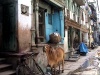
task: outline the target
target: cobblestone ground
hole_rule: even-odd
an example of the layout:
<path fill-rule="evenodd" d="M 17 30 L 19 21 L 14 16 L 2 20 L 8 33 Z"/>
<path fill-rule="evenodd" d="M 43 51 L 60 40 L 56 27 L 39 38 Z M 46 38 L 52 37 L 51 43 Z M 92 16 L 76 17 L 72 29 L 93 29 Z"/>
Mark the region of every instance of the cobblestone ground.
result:
<path fill-rule="evenodd" d="M 99 60 L 100 56 L 98 57 L 96 56 L 92 58 L 93 61 L 92 62 L 89 66 L 85 68 L 81 68 L 76 71 L 72 74 L 70 75 L 100 75 L 100 58 Z"/>

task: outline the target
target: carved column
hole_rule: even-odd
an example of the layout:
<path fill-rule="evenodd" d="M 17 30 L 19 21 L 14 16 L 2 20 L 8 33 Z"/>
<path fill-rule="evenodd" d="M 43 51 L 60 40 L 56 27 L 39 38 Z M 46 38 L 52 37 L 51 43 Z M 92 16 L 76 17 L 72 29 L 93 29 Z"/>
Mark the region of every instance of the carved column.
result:
<path fill-rule="evenodd" d="M 38 3 L 39 5 L 39 0 L 35 0 L 36 4 L 35 2 L 35 18 L 36 16 L 35 20 L 36 18 L 35 22 L 35 26 L 36 30 L 35 35 L 36 33 L 35 38 L 35 43 L 38 44 L 39 31 L 39 16 L 38 18 L 39 12 L 39 7 Z"/>

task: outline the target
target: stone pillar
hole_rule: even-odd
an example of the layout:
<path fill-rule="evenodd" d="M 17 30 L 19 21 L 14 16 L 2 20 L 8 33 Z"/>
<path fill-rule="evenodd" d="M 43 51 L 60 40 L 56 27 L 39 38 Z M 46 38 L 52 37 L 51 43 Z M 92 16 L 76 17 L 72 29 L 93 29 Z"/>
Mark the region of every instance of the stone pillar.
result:
<path fill-rule="evenodd" d="M 36 0 L 35 5 L 35 16 L 36 18 L 35 23 L 36 27 L 35 25 L 36 29 L 35 35 L 36 33 L 35 37 L 35 40 L 38 45 L 38 43 L 39 31 L 39 16 L 38 18 L 39 12 L 39 7 L 38 3 L 39 5 L 39 0 Z"/>
<path fill-rule="evenodd" d="M 33 0 L 31 0 L 31 46 L 35 44 L 35 14 L 33 10 L 35 9 L 35 1 Z"/>

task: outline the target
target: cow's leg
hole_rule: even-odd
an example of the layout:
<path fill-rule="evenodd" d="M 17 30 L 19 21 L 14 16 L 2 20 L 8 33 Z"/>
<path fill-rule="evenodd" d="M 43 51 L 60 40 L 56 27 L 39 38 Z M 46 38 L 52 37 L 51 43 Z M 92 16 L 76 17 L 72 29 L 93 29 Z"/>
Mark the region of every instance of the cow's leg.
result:
<path fill-rule="evenodd" d="M 52 75 L 56 75 L 55 67 L 52 67 L 51 69 L 51 73 Z"/>
<path fill-rule="evenodd" d="M 58 69 L 59 72 L 58 72 L 60 75 L 60 63 L 58 63 L 59 67 L 59 71 Z"/>
<path fill-rule="evenodd" d="M 49 73 L 53 72 L 50 70 L 52 69 L 50 65 L 47 65 L 47 72 L 51 72 Z"/>
<path fill-rule="evenodd" d="M 56 66 L 54 66 L 54 75 L 56 75 Z"/>
<path fill-rule="evenodd" d="M 62 61 L 62 74 L 64 71 L 64 58 Z"/>
<path fill-rule="evenodd" d="M 51 70 L 51 74 L 54 75 L 54 71 L 52 66 Z"/>

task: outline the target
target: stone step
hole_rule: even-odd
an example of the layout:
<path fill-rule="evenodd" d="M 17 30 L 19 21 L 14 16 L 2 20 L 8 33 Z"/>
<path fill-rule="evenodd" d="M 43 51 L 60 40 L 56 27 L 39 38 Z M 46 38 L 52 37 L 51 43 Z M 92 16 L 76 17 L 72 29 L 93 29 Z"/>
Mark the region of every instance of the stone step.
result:
<path fill-rule="evenodd" d="M 74 62 L 78 61 L 79 58 L 71 58 L 71 57 L 67 60 L 69 61 L 73 61 Z"/>
<path fill-rule="evenodd" d="M 0 72 L 1 72 L 11 69 L 12 66 L 8 64 L 0 64 Z"/>
<path fill-rule="evenodd" d="M 12 70 L 7 70 L 9 71 L 0 72 L 0 75 L 16 75 L 16 72 Z"/>
<path fill-rule="evenodd" d="M 80 57 L 80 55 L 78 54 L 74 54 L 70 56 L 68 60 L 69 61 L 71 61 L 76 62 Z"/>
<path fill-rule="evenodd" d="M 7 63 L 6 58 L 0 58 L 0 75 L 16 75 L 16 72 L 12 70 L 12 65 Z"/>
<path fill-rule="evenodd" d="M 31 47 L 32 50 L 37 50 L 39 48 L 34 47 Z"/>
<path fill-rule="evenodd" d="M 7 67 L 10 67 L 12 65 L 4 64 L 0 64 L 0 69 Z"/>
<path fill-rule="evenodd" d="M 71 58 L 79 58 L 81 56 L 78 54 L 74 54 L 69 57 Z"/>

